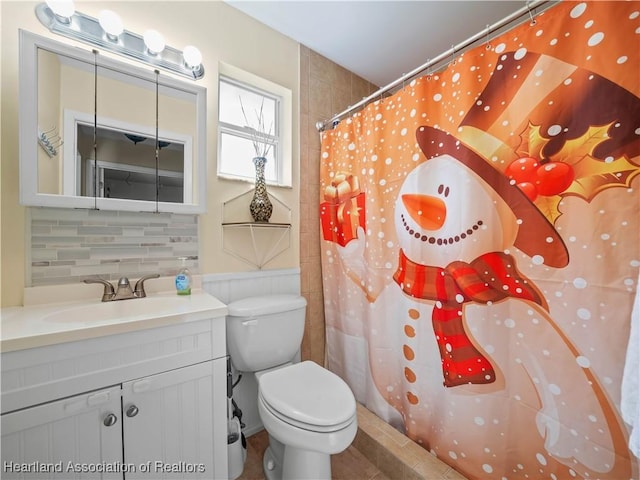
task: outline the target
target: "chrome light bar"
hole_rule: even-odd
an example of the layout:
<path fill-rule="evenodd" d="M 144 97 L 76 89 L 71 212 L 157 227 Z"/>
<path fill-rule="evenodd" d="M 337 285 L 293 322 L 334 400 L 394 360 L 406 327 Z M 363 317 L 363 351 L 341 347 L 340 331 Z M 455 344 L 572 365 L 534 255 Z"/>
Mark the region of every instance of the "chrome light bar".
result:
<path fill-rule="evenodd" d="M 201 62 L 201 56 L 196 48 L 190 46 L 186 47 L 184 52 L 166 45 L 160 53 L 155 53 L 148 49 L 142 36 L 123 29 L 118 35 L 108 34 L 100 24 L 99 20 L 92 17 L 76 11 L 69 17 L 57 16 L 45 2 L 36 6 L 36 15 L 40 22 L 52 32 L 72 39 L 78 40 L 123 56 L 133 58 L 149 65 L 167 70 L 194 80 L 200 80 L 204 75 L 204 68 Z M 195 61 L 189 58 L 185 59 L 185 53 L 190 53 L 196 52 Z"/>

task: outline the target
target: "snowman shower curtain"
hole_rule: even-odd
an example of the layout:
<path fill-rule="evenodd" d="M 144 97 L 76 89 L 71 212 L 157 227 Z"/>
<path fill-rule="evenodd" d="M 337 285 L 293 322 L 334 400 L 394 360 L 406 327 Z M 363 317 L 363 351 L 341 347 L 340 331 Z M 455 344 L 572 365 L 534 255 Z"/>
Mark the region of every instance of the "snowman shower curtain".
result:
<path fill-rule="evenodd" d="M 638 459 L 628 450 L 629 428 L 620 417 L 621 383 L 640 262 L 640 6 L 638 2 L 565 2 L 488 42 L 453 59 L 445 70 L 418 78 L 393 95 L 376 101 L 323 135 L 321 153 L 321 246 L 329 368 L 347 380 L 359 402 L 469 478 L 562 479 L 579 478 L 619 480 L 639 477 Z"/>

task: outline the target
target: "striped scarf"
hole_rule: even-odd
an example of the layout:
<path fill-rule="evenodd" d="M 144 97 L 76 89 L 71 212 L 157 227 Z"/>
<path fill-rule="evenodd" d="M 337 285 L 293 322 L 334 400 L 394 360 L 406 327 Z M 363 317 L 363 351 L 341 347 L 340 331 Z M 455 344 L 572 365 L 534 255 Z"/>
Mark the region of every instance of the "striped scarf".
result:
<path fill-rule="evenodd" d="M 496 377 L 494 369 L 489 361 L 474 345 L 465 330 L 463 319 L 463 304 L 470 302 L 489 304 L 511 297 L 532 301 L 548 310 L 547 304 L 533 283 L 517 270 L 512 256 L 501 252 L 493 252 L 482 255 L 470 263 L 456 260 L 444 268 L 421 265 L 412 261 L 400 250 L 399 266 L 393 277 L 405 294 L 415 298 L 436 301 L 432 315 L 432 322 L 442 362 L 444 385 L 450 387 L 469 383 L 474 384 L 493 383 Z"/>

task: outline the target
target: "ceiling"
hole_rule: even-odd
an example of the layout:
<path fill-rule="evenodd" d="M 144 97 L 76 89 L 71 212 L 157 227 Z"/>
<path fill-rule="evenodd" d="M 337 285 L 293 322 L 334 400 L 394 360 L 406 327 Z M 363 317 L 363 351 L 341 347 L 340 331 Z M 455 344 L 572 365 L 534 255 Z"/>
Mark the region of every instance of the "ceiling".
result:
<path fill-rule="evenodd" d="M 527 5 L 526 0 L 468 1 L 431 1 L 427 0 L 401 1 L 327 1 L 225 0 L 228 4 L 302 44 L 371 82 L 382 87 L 449 50 Z"/>

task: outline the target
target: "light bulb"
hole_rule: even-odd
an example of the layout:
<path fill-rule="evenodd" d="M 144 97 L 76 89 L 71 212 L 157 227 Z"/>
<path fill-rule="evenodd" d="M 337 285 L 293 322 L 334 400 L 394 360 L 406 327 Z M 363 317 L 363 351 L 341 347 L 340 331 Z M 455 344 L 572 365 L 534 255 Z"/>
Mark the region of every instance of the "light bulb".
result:
<path fill-rule="evenodd" d="M 193 70 L 197 70 L 200 66 L 202 62 L 202 55 L 199 49 L 191 45 L 189 45 L 184 48 L 183 53 L 183 57 L 185 62 L 187 66 Z"/>
<path fill-rule="evenodd" d="M 69 23 L 71 18 L 75 12 L 75 8 L 73 0 L 47 0 L 46 3 L 51 10 L 59 19 L 65 23 Z"/>
<path fill-rule="evenodd" d="M 153 55 L 156 55 L 163 51 L 165 47 L 165 41 L 163 36 L 156 30 L 150 29 L 145 32 L 143 36 L 145 45 L 150 53 Z"/>
<path fill-rule="evenodd" d="M 123 23 L 120 17 L 114 12 L 110 10 L 102 10 L 99 15 L 99 23 L 107 35 L 108 39 L 115 41 L 119 35 L 123 32 Z"/>

